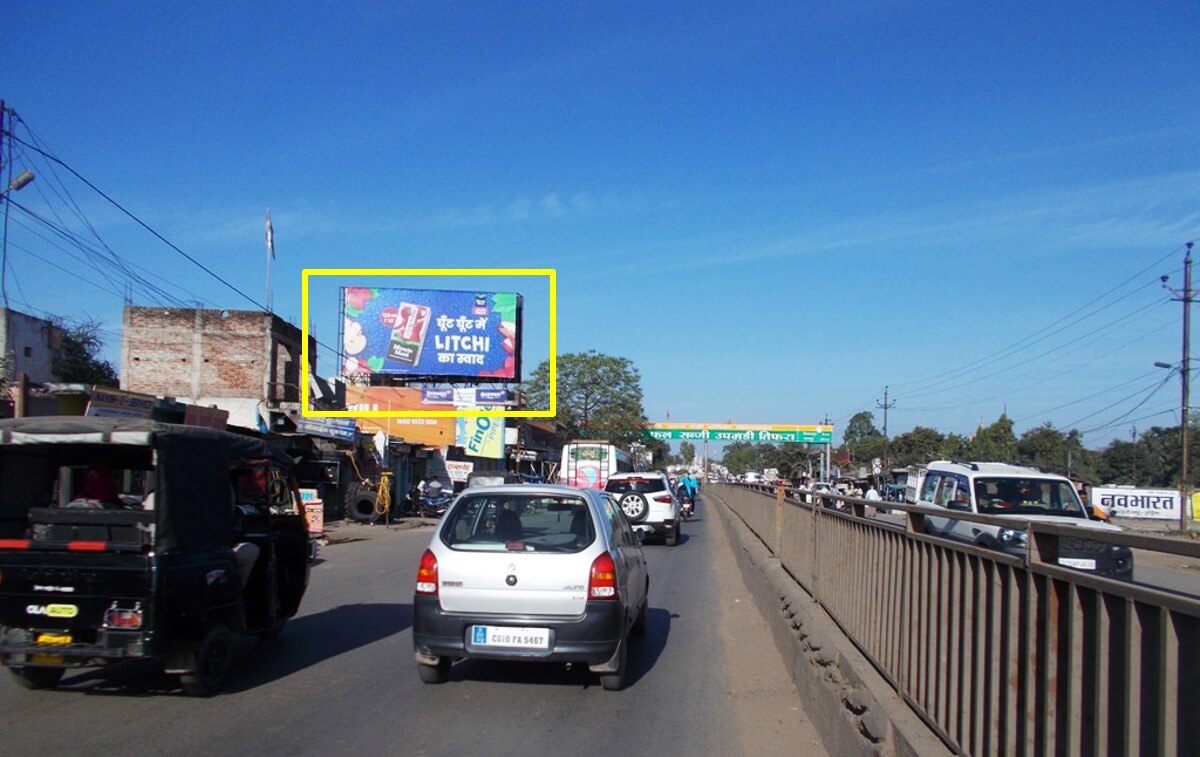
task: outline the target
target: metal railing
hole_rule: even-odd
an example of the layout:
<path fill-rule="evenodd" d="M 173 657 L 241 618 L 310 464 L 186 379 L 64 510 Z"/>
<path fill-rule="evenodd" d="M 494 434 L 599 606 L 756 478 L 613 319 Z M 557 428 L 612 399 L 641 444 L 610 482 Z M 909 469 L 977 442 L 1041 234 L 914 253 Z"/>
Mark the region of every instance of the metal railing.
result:
<path fill-rule="evenodd" d="M 709 486 L 758 535 L 792 577 L 819 603 L 905 700 L 953 749 L 970 754 L 1196 754 L 1200 748 L 1200 598 L 1083 572 L 1056 564 L 1059 540 L 1080 536 L 1078 527 L 1029 522 L 1028 553 L 1023 557 L 923 534 L 925 515 L 948 517 L 943 509 L 763 486 L 718 484 Z M 1088 532 L 1087 539 L 1200 559 L 1200 543 L 1127 532 Z M 1012 520 L 953 511 L 952 519 L 1013 527 Z M 876 505 L 904 513 L 904 526 L 868 516 Z"/>

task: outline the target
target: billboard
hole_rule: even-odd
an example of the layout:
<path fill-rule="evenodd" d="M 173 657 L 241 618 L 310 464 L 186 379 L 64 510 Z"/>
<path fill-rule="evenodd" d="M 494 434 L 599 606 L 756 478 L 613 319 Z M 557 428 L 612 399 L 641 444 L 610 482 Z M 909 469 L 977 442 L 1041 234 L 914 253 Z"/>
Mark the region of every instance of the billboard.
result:
<path fill-rule="evenodd" d="M 387 435 L 411 443 L 438 447 L 454 445 L 456 433 L 455 417 L 406 417 L 402 418 L 392 417 L 371 418 L 359 417 L 356 422 L 359 429 L 369 435 L 381 430 Z M 350 412 L 365 411 L 417 409 L 422 408 L 420 389 L 401 387 L 369 387 L 350 385 L 346 389 L 346 402 Z M 451 410 L 453 406 L 435 406 Z"/>
<path fill-rule="evenodd" d="M 347 376 L 370 374 L 467 380 L 520 381 L 522 296 L 516 293 L 417 289 L 345 287 L 341 290 L 343 309 L 342 366 Z"/>
<path fill-rule="evenodd" d="M 1180 514 L 1180 493 L 1174 490 L 1121 488 L 1115 487 L 1091 487 L 1090 500 L 1091 504 L 1100 508 L 1111 517 L 1149 519 L 1178 521 Z"/>
<path fill-rule="evenodd" d="M 505 419 L 479 415 L 478 417 L 463 417 L 456 419 L 456 436 L 455 445 L 463 448 L 465 453 L 472 456 L 499 459 L 504 458 Z"/>
<path fill-rule="evenodd" d="M 725 424 L 668 423 L 650 423 L 644 434 L 647 439 L 728 442 L 736 441 L 762 443 L 796 442 L 818 444 L 832 444 L 833 426 L 825 424 L 807 425 Z"/>

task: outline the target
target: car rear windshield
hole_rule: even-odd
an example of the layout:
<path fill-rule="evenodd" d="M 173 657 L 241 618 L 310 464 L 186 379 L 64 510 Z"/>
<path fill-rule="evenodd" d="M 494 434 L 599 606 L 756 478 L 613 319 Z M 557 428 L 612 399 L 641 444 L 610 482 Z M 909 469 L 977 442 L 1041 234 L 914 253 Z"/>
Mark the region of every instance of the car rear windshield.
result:
<path fill-rule="evenodd" d="M 1051 479 L 1015 478 L 979 478 L 975 480 L 974 488 L 978 512 L 988 514 L 1002 514 L 1051 515 L 1087 518 L 1072 485 L 1068 482 Z"/>
<path fill-rule="evenodd" d="M 545 552 L 550 553 L 575 553 L 583 550 L 595 540 L 596 534 L 587 502 L 581 498 L 531 494 L 464 494 L 447 516 L 441 530 L 441 540 L 449 547 L 460 550 Z"/>
<path fill-rule="evenodd" d="M 605 491 L 612 493 L 624 494 L 630 492 L 657 492 L 666 490 L 666 485 L 663 479 L 656 477 L 647 477 L 645 478 L 631 478 L 611 479 L 606 483 Z"/>

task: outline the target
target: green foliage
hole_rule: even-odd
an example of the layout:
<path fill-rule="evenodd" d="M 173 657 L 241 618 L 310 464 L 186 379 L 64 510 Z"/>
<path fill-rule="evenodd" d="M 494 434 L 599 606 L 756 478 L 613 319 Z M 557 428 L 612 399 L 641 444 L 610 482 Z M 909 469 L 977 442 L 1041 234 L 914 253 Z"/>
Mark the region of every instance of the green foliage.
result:
<path fill-rule="evenodd" d="M 590 350 L 586 352 L 559 355 L 557 359 L 557 420 L 560 426 L 560 436 L 567 441 L 579 439 L 604 439 L 626 449 L 632 442 L 644 442 L 643 433 L 647 423 L 642 404 L 643 395 L 639 372 L 628 359 L 606 355 Z M 537 368 L 529 382 L 521 386 L 533 408 L 549 408 L 549 361 L 544 361 Z"/>
<path fill-rule="evenodd" d="M 725 447 L 722 463 L 727 467 L 732 475 L 740 475 L 748 471 L 756 469 L 760 454 L 755 445 L 747 442 L 733 442 Z"/>
<path fill-rule="evenodd" d="M 935 429 L 919 426 L 908 432 L 899 435 L 892 439 L 890 445 L 891 460 L 894 465 L 903 466 L 915 464 L 923 464 L 935 459 L 939 459 L 943 454 L 943 448 L 946 442 L 946 437 Z"/>
<path fill-rule="evenodd" d="M 1017 440 L 1013 430 L 1013 422 L 1003 413 L 994 424 L 986 427 L 980 426 L 975 435 L 968 445 L 968 454 L 971 461 L 1012 462 L 1016 459 L 1016 452 Z"/>
<path fill-rule="evenodd" d="M 68 327 L 60 321 L 54 324 L 62 330 L 61 356 L 53 361 L 52 371 L 63 383 L 79 383 L 114 387 L 118 385 L 117 371 L 111 363 L 100 358 L 99 354 L 105 345 L 100 336 L 102 324 L 94 320 L 85 320 Z"/>

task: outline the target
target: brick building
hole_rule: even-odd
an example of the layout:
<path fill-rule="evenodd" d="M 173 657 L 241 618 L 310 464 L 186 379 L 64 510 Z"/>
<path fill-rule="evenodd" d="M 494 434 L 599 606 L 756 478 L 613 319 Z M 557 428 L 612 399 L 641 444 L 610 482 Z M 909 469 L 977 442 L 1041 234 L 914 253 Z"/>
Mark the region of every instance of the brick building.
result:
<path fill-rule="evenodd" d="M 252 428 L 260 427 L 259 418 L 278 430 L 281 419 L 298 417 L 300 393 L 301 329 L 272 314 L 256 311 L 220 310 L 125 306 L 123 316 L 120 374 L 121 389 L 161 396 L 169 396 L 186 403 L 206 406 L 215 405 L 230 412 L 229 424 Z M 310 373 L 315 372 L 316 344 L 310 336 L 309 351 Z"/>

